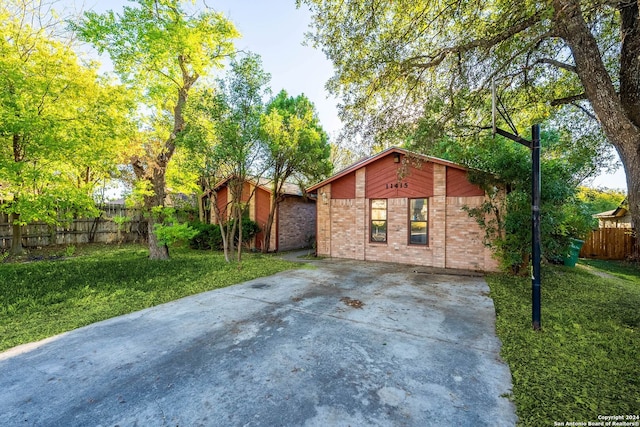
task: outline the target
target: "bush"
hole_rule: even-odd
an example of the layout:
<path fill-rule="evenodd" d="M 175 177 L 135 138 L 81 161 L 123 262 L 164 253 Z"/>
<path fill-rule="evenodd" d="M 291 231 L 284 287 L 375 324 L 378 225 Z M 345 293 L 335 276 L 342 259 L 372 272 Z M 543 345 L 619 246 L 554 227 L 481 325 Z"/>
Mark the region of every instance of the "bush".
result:
<path fill-rule="evenodd" d="M 219 225 L 215 224 L 208 224 L 197 221 L 190 224 L 192 228 L 197 231 L 197 234 L 190 239 L 189 246 L 193 249 L 201 250 L 220 249 L 223 243 Z"/>
<path fill-rule="evenodd" d="M 197 234 L 191 238 L 189 244 L 192 249 L 205 250 L 214 249 L 219 250 L 223 249 L 223 241 L 220 226 L 216 224 L 208 224 L 197 221 L 190 224 L 191 228 L 197 231 Z M 254 221 L 246 218 L 242 220 L 242 240 L 245 244 L 255 237 L 260 230 L 259 225 Z M 238 237 L 236 234 L 235 243 L 238 244 Z M 231 227 L 234 222 L 230 222 Z"/>
<path fill-rule="evenodd" d="M 157 238 L 159 244 L 162 244 L 171 246 L 179 242 L 190 241 L 197 232 L 188 223 L 180 223 L 176 224 L 171 224 L 167 225 L 163 224 L 154 224 L 154 232 Z"/>
<path fill-rule="evenodd" d="M 261 230 L 257 223 L 257 222 L 251 220 L 247 218 L 242 218 L 242 239 L 243 243 L 247 243 L 257 235 Z M 238 240 L 236 237 L 236 245 Z"/>

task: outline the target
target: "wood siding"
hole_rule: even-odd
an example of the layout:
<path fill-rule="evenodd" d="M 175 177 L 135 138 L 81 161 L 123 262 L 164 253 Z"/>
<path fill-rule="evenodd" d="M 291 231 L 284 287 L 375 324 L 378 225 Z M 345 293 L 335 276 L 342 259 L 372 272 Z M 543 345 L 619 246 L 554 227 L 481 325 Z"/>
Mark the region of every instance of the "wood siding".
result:
<path fill-rule="evenodd" d="M 366 179 L 365 190 L 366 198 L 402 198 L 431 197 L 433 194 L 433 163 L 410 160 L 405 163 L 405 157 L 401 155 L 399 163 L 394 161 L 394 152 L 366 166 Z"/>
<path fill-rule="evenodd" d="M 355 171 L 337 180 L 332 183 L 331 199 L 351 199 L 355 198 L 356 178 Z"/>
<path fill-rule="evenodd" d="M 217 191 L 217 207 L 220 213 L 221 219 L 226 219 L 228 215 L 227 211 L 228 195 L 228 190 L 226 186 Z M 214 223 L 219 223 L 220 221 L 215 214 L 212 215 L 212 219 Z"/>
<path fill-rule="evenodd" d="M 260 229 L 264 230 L 266 224 L 268 219 L 270 208 L 270 201 L 271 197 L 270 193 L 261 188 L 257 188 L 255 195 L 255 204 L 256 208 L 254 220 L 257 222 Z M 261 249 L 264 241 L 264 233 L 261 231 L 256 235 L 255 242 L 256 249 Z M 271 246 L 275 246 L 276 242 L 272 237 Z M 277 228 L 277 224 L 274 220 L 273 229 Z"/>
<path fill-rule="evenodd" d="M 464 170 L 448 167 L 446 173 L 447 174 L 446 193 L 448 197 L 463 197 L 484 196 L 484 191 L 479 187 L 469 182 L 468 177 L 468 172 Z"/>

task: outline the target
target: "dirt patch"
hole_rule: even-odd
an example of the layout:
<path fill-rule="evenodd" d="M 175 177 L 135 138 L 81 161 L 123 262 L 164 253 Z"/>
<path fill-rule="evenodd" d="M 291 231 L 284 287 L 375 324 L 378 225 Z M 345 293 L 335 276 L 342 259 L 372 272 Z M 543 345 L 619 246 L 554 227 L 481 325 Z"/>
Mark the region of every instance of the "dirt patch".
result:
<path fill-rule="evenodd" d="M 579 264 L 578 267 L 582 268 L 597 276 L 604 278 L 614 279 L 618 279 L 617 277 L 610 274 L 606 272 L 600 271 L 595 269 L 590 266 Z"/>
<path fill-rule="evenodd" d="M 356 299 L 352 299 L 349 297 L 343 297 L 339 299 L 344 303 L 344 304 L 349 306 L 355 308 L 361 309 L 364 305 L 365 304 L 361 301 Z"/>

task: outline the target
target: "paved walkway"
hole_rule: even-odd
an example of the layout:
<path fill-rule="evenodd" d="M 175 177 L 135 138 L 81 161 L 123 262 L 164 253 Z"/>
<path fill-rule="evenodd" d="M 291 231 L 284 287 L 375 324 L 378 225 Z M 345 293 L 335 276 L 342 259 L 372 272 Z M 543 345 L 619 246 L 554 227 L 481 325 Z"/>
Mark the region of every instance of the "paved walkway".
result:
<path fill-rule="evenodd" d="M 494 332 L 495 312 L 483 278 L 416 273 L 415 267 L 348 261 L 316 262 L 317 268 L 296 270 L 197 295 L 85 327 L 43 342 L 0 353 L 0 426 L 198 426 L 515 426 L 514 405 L 505 397 L 511 390 L 510 370 L 499 358 L 500 343 Z"/>

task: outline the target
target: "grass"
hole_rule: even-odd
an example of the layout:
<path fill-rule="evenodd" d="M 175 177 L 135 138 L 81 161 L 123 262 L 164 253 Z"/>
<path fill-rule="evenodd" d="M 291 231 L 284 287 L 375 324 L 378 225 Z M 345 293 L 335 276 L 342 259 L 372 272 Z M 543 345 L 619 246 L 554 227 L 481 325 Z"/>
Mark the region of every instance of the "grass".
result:
<path fill-rule="evenodd" d="M 581 263 L 589 267 L 597 269 L 626 280 L 627 281 L 637 283 L 640 287 L 640 268 L 638 264 L 620 261 L 590 260 L 581 260 Z"/>
<path fill-rule="evenodd" d="M 19 345 L 48 337 L 102 320 L 142 309 L 201 292 L 224 287 L 262 276 L 271 275 L 283 270 L 302 267 L 301 265 L 285 261 L 272 255 L 244 254 L 241 270 L 236 263 L 226 264 L 222 253 L 181 249 L 173 249 L 170 261 L 150 261 L 146 247 L 135 245 L 126 245 L 122 247 L 85 245 L 76 247 L 72 258 L 60 258 L 65 250 L 50 250 L 24 257 L 20 262 L 0 263 L 0 351 Z"/>
<path fill-rule="evenodd" d="M 487 277 L 497 314 L 497 332 L 503 344 L 501 355 L 511 368 L 513 380 L 513 396 L 521 426 L 552 426 L 556 422 L 598 422 L 598 415 L 640 415 L 640 269 L 635 265 L 589 261 L 589 265 L 617 276 L 613 278 L 599 277 L 582 268 L 571 268 L 560 266 L 549 266 L 542 270 L 542 331 L 534 332 L 531 328 L 531 279 L 502 275 L 491 275 Z"/>

